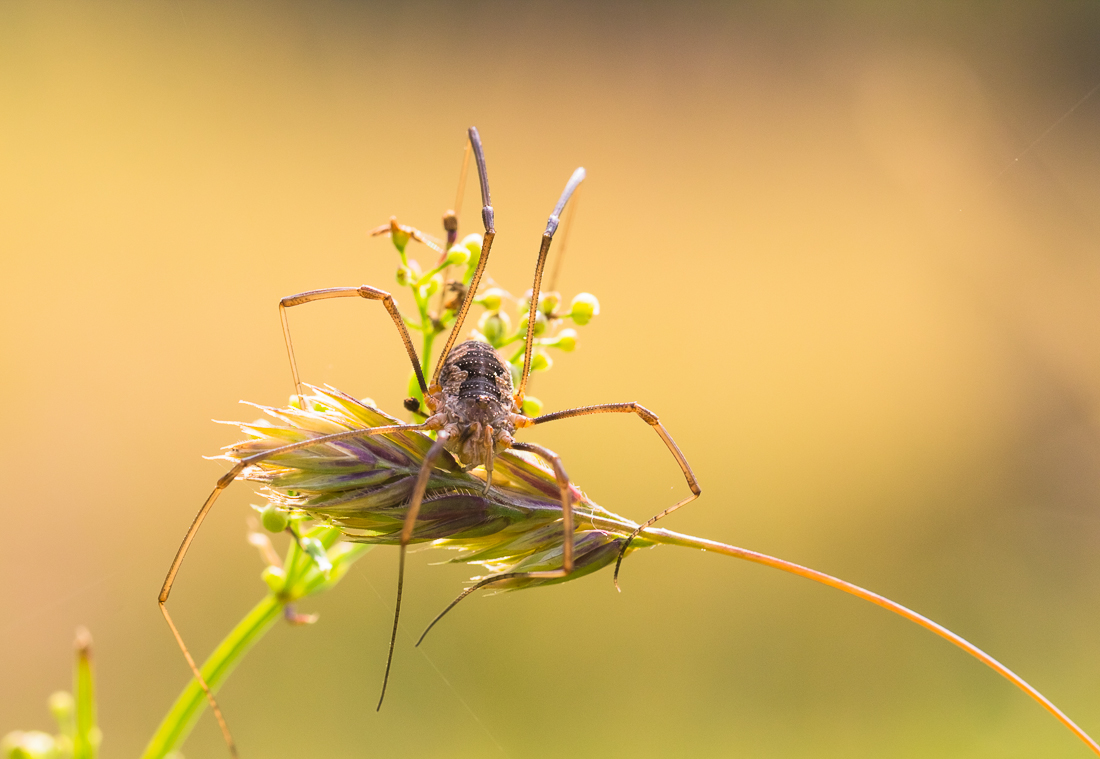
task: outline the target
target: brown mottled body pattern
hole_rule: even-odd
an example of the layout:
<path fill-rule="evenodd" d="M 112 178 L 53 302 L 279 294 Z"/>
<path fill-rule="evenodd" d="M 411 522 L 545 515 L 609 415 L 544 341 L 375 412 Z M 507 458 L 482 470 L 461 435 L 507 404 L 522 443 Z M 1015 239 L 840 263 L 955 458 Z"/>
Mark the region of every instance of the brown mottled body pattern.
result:
<path fill-rule="evenodd" d="M 443 405 L 425 424 L 441 424 L 447 438 L 446 447 L 466 467 L 472 468 L 481 465 L 491 466 L 492 456 L 510 448 L 514 443 L 513 434 L 517 425 L 519 410 L 516 406 L 510 368 L 493 347 L 481 341 L 469 340 L 454 347 L 444 361 L 439 377 Z"/>

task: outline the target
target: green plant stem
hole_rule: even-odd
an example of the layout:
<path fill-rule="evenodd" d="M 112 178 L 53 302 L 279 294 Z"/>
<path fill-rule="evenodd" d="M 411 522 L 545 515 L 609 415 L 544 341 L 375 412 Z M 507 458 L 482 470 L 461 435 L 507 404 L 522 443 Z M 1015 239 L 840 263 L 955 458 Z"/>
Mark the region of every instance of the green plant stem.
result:
<path fill-rule="evenodd" d="M 431 352 L 434 340 L 438 333 L 429 327 L 424 333 L 422 356 L 422 371 L 426 379 L 430 377 Z"/>
<path fill-rule="evenodd" d="M 1081 728 L 1036 689 L 1007 667 L 965 639 L 933 621 L 898 603 L 858 586 L 827 574 L 801 565 L 754 551 L 660 529 L 648 529 L 642 534 L 657 543 L 705 550 L 760 564 L 794 574 L 837 589 L 877 605 L 921 626 L 957 646 L 988 666 L 1033 698 L 1097 754 L 1100 755 L 1100 746 Z"/>
<path fill-rule="evenodd" d="M 75 728 L 73 738 L 73 759 L 96 759 L 98 743 L 94 681 L 91 658 L 91 640 L 86 630 L 82 628 L 78 631 L 77 642 L 77 654 L 74 675 Z"/>
<path fill-rule="evenodd" d="M 425 377 L 429 376 L 430 357 L 432 344 L 437 333 L 432 322 L 428 309 L 428 299 L 421 296 L 419 282 L 410 285 L 417 307 L 421 321 L 419 329 L 423 335 L 423 347 L 421 357 L 421 369 Z"/>
<path fill-rule="evenodd" d="M 424 273 L 413 285 L 413 286 L 418 288 L 428 283 L 433 276 L 440 273 L 450 265 L 445 262 L 444 262 Z"/>
<path fill-rule="evenodd" d="M 273 594 L 269 594 L 254 607 L 218 646 L 202 666 L 201 671 L 205 680 L 215 693 L 248 651 L 274 624 L 280 617 L 285 604 Z M 159 726 L 142 755 L 142 759 L 160 759 L 180 747 L 208 703 L 204 691 L 195 679 L 191 679 Z"/>

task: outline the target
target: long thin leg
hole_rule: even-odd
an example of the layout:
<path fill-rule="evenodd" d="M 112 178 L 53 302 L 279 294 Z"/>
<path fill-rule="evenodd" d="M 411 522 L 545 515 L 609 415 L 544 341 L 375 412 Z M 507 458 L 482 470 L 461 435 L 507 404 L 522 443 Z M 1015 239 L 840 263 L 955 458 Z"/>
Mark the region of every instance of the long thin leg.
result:
<path fill-rule="evenodd" d="M 400 431 L 429 429 L 425 424 L 406 424 L 345 431 L 322 436 L 261 452 L 240 460 L 221 478 L 196 515 L 181 544 L 167 574 L 158 597 L 158 605 L 195 678 L 205 693 L 221 729 L 232 756 L 237 757 L 236 748 L 226 722 L 214 696 L 184 642 L 166 607 L 175 579 L 189 547 L 202 523 L 222 491 L 226 489 L 246 467 L 256 464 L 272 456 L 316 445 L 364 436 L 390 433 Z"/>
<path fill-rule="evenodd" d="M 573 526 L 572 496 L 569 478 L 558 455 L 544 447 L 529 443 L 516 442 L 512 444 L 512 449 L 534 453 L 552 465 L 559 488 L 562 508 L 564 537 L 563 546 L 563 564 L 561 569 L 541 572 L 515 573 L 508 576 L 546 579 L 553 579 L 566 576 L 574 569 L 574 546 L 575 538 Z"/>
<path fill-rule="evenodd" d="M 473 150 L 478 171 L 483 205 L 482 216 L 485 231 L 482 250 L 468 290 L 468 296 L 464 299 L 447 340 L 437 361 L 430 385 L 436 386 L 441 369 L 461 330 L 468 311 L 474 299 L 486 266 L 492 244 L 496 234 L 494 226 L 494 210 L 491 204 L 490 194 L 483 148 L 476 127 L 470 127 L 468 131 L 469 142 Z"/>
<path fill-rule="evenodd" d="M 562 267 L 568 248 L 570 232 L 575 225 L 581 197 L 581 187 L 578 187 L 561 223 L 562 236 L 559 250 L 548 283 L 548 291 L 555 291 Z"/>
<path fill-rule="evenodd" d="M 559 488 L 562 506 L 564 538 L 563 543 L 563 564 L 560 569 L 546 571 L 506 573 L 487 578 L 466 589 L 428 625 L 416 643 L 418 647 L 431 629 L 452 609 L 462 600 L 478 589 L 513 578 L 556 579 L 567 576 L 574 568 L 575 535 L 573 525 L 572 498 L 569 478 L 558 455 L 543 447 L 528 443 L 514 443 L 511 447 L 516 450 L 531 452 L 543 458 L 552 465 Z"/>
<path fill-rule="evenodd" d="M 427 388 L 419 359 L 396 303 L 389 293 L 369 286 L 364 285 L 359 287 L 339 287 L 314 290 L 282 298 L 279 303 L 279 312 L 296 392 L 300 402 L 304 402 L 301 384 L 295 360 L 286 312 L 287 308 L 319 300 L 346 297 L 360 297 L 370 300 L 381 301 L 394 322 L 411 361 L 421 392 L 427 395 Z"/>
<path fill-rule="evenodd" d="M 529 375 L 532 356 L 534 331 L 543 271 L 553 236 L 559 226 L 559 217 L 570 197 L 586 176 L 584 168 L 578 168 L 572 175 L 559 199 L 558 203 L 549 218 L 542 240 L 536 266 L 529 310 L 523 371 L 516 394 L 517 405 L 522 406 L 525 390 Z"/>
<path fill-rule="evenodd" d="M 385 695 L 392 662 L 398 628 L 403 590 L 403 581 L 407 546 L 411 539 L 430 475 L 431 471 L 442 452 L 449 437 L 445 431 L 441 431 L 423 461 L 408 502 L 408 508 L 400 537 L 399 568 L 397 590 L 397 596 L 393 626 L 381 694 L 376 710 L 380 711 Z"/>
<path fill-rule="evenodd" d="M 432 621 L 425 629 L 415 645 L 418 647 L 426 637 L 430 630 L 460 602 L 476 591 L 482 588 L 507 578 L 515 576 L 513 573 L 505 576 L 496 576 L 487 578 L 464 590 L 441 612 Z"/>
<path fill-rule="evenodd" d="M 682 471 L 692 494 L 679 502 L 655 515 L 632 532 L 621 548 L 617 560 L 613 578 L 616 589 L 619 590 L 618 575 L 622 560 L 635 537 L 643 530 L 651 526 L 657 521 L 699 497 L 701 490 L 688 461 L 665 428 L 660 423 L 657 415 L 635 402 L 623 403 L 602 404 L 575 408 L 542 415 L 531 420 L 530 424 L 535 425 L 557 420 L 600 413 L 633 413 L 652 426 L 674 457 Z"/>

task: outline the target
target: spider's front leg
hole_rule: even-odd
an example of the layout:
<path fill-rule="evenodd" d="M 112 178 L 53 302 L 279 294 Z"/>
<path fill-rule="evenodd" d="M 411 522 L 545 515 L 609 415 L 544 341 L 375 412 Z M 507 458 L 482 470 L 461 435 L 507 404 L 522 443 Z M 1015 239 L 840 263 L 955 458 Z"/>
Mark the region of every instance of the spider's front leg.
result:
<path fill-rule="evenodd" d="M 430 392 L 426 394 L 426 401 L 433 415 L 419 427 L 423 430 L 438 430 L 437 437 L 425 456 L 410 494 L 407 510 L 400 535 L 398 583 L 394 618 L 383 683 L 378 704 L 375 710 L 380 710 L 384 700 L 393 658 L 400 616 L 407 546 L 411 541 L 432 469 L 444 451 L 451 434 L 442 429 L 443 417 L 434 413 L 440 406 L 437 393 L 439 386 L 433 385 Z"/>
<path fill-rule="evenodd" d="M 301 384 L 296 364 L 286 313 L 287 308 L 320 300 L 345 297 L 359 297 L 369 300 L 381 301 L 395 324 L 410 360 L 422 394 L 427 395 L 428 390 L 419 359 L 403 319 L 391 294 L 379 289 L 364 285 L 359 287 L 339 287 L 314 290 L 282 298 L 279 303 L 279 312 L 296 392 L 300 402 L 304 402 Z"/>

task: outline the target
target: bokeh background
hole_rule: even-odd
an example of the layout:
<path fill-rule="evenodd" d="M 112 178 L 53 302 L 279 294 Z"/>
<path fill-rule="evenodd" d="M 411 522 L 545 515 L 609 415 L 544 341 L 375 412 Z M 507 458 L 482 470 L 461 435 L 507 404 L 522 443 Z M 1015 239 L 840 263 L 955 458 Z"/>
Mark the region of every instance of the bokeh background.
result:
<path fill-rule="evenodd" d="M 635 399 L 658 412 L 693 463 L 705 495 L 666 526 L 794 559 L 872 588 L 943 622 L 1016 669 L 1095 735 L 1100 732 L 1100 109 L 1100 5 L 1080 3 L 410 4 L 233 4 L 167 0 L 154 3 L 6 3 L 0 6 L 0 394 L 3 409 L 0 580 L 0 731 L 48 727 L 47 694 L 68 685 L 73 629 L 84 623 L 95 637 L 105 757 L 135 756 L 188 677 L 154 600 L 179 540 L 224 464 L 202 459 L 236 437 L 210 419 L 254 418 L 238 399 L 278 405 L 292 392 L 275 306 L 279 297 L 319 286 L 393 284 L 394 250 L 366 232 L 392 215 L 433 232 L 453 198 L 466 126 L 477 124 L 485 140 L 499 234 L 490 273 L 515 293 L 526 289 L 545 218 L 575 165 L 589 169 L 560 287 L 597 293 L 604 312 L 533 389 L 548 408 Z M 244 757 L 344 756 L 1084 757 L 1088 751 L 1019 691 L 941 640 L 881 610 L 803 580 L 717 556 L 665 548 L 633 555 L 615 594 L 609 571 L 554 588 L 469 600 L 417 651 L 411 638 L 458 591 L 469 572 L 422 551 L 411 560 L 404 625 L 386 708 L 374 713 L 390 624 L 396 552 L 376 549 L 335 591 L 306 605 L 322 617 L 314 628 L 277 627 L 245 661 L 220 696 Z M 682 496 L 682 476 L 655 436 L 634 418 L 608 417 L 558 423 L 528 436 L 561 452 L 573 477 L 602 505 L 641 520 Z M 173 612 L 196 653 L 204 654 L 263 593 L 258 555 L 243 540 L 251 490 L 239 484 L 224 497 L 200 534 L 173 594 Z M 348 300 L 292 312 L 302 374 L 399 411 L 408 365 L 382 308 Z M 226 755 L 208 715 L 185 747 L 189 757 Z M 465 203 L 464 232 L 478 229 L 473 186 Z"/>

